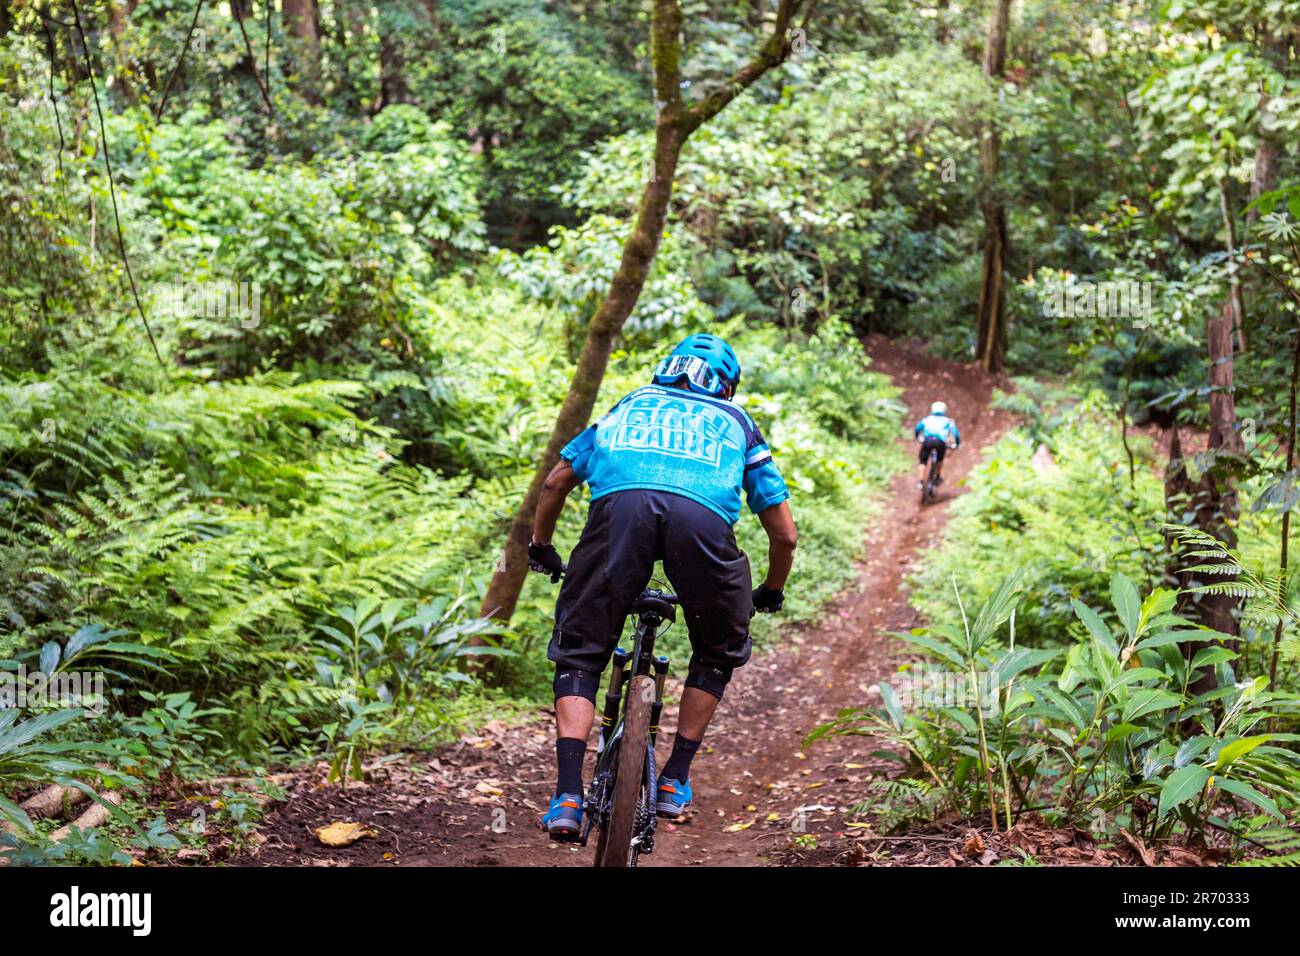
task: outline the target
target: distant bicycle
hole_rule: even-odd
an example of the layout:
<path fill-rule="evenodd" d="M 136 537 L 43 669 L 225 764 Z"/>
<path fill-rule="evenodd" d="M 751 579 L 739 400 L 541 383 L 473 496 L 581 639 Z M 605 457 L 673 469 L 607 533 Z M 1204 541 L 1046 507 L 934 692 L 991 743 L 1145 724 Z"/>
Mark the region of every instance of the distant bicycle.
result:
<path fill-rule="evenodd" d="M 941 480 L 939 473 L 939 449 L 931 448 L 928 455 L 928 474 L 926 480 L 922 483 L 920 505 L 924 506 L 933 501 Z M 952 450 L 957 447 L 954 443 L 948 442 L 947 447 Z"/>

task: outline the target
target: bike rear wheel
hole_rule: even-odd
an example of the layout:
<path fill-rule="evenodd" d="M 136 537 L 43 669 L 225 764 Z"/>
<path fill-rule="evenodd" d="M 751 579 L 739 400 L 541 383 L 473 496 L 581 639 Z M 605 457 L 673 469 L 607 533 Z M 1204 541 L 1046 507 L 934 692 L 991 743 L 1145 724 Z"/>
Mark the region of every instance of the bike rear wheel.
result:
<path fill-rule="evenodd" d="M 921 505 L 923 506 L 933 500 L 936 488 L 935 479 L 935 471 L 937 463 L 937 452 L 931 451 L 929 457 L 929 466 L 926 479 L 922 482 L 921 497 Z"/>
<path fill-rule="evenodd" d="M 595 867 L 627 867 L 632 865 L 632 840 L 642 793 L 645 788 L 647 750 L 651 708 L 655 697 L 655 682 L 649 675 L 638 675 L 631 680 L 622 735 L 619 745 L 611 810 L 607 824 L 601 831 L 597 845 Z"/>

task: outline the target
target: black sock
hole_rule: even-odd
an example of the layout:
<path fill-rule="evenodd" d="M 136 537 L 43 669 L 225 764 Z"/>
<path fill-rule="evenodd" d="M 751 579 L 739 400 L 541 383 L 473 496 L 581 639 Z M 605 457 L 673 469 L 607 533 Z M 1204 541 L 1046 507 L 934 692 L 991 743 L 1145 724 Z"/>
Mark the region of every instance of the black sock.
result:
<path fill-rule="evenodd" d="M 557 772 L 556 794 L 566 793 L 583 794 L 582 767 L 586 749 L 586 742 L 582 739 L 561 737 L 556 740 Z"/>
<path fill-rule="evenodd" d="M 673 748 L 669 759 L 660 774 L 661 779 L 667 778 L 685 782 L 688 778 L 691 761 L 700 745 L 700 741 L 694 741 L 684 737 L 679 732 L 675 738 Z"/>

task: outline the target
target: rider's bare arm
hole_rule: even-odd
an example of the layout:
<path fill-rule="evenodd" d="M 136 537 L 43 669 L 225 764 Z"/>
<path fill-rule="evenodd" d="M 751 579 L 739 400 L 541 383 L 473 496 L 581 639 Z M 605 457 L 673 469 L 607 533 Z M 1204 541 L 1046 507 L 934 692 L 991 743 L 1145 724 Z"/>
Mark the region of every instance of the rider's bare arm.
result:
<path fill-rule="evenodd" d="M 534 543 L 545 545 L 550 544 L 554 530 L 565 501 L 570 492 L 581 483 L 581 479 L 577 476 L 568 460 L 562 459 L 549 473 L 544 483 L 541 496 L 536 509 L 532 536 Z"/>
<path fill-rule="evenodd" d="M 787 500 L 760 511 L 758 517 L 769 539 L 769 571 L 763 585 L 772 590 L 783 590 L 793 564 L 798 535 L 795 523 Z"/>

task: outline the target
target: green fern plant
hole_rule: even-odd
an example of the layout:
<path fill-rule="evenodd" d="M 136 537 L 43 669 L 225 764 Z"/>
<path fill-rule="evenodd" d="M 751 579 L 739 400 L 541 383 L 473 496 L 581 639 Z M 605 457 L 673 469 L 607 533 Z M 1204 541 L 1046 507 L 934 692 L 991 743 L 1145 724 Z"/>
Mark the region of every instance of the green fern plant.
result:
<path fill-rule="evenodd" d="M 886 833 L 894 833 L 918 824 L 932 821 L 944 804 L 944 796 L 930 781 L 916 778 L 898 778 L 898 779 L 873 781 L 867 789 L 876 795 L 850 808 L 850 815 L 859 816 L 871 814 L 876 816 L 879 829 Z"/>
<path fill-rule="evenodd" d="M 1300 866 L 1300 832 L 1275 823 L 1252 829 L 1248 829 L 1237 833 L 1241 838 L 1256 846 L 1268 851 L 1269 855 L 1252 857 L 1238 862 L 1233 865 L 1248 867 L 1287 867 Z"/>

